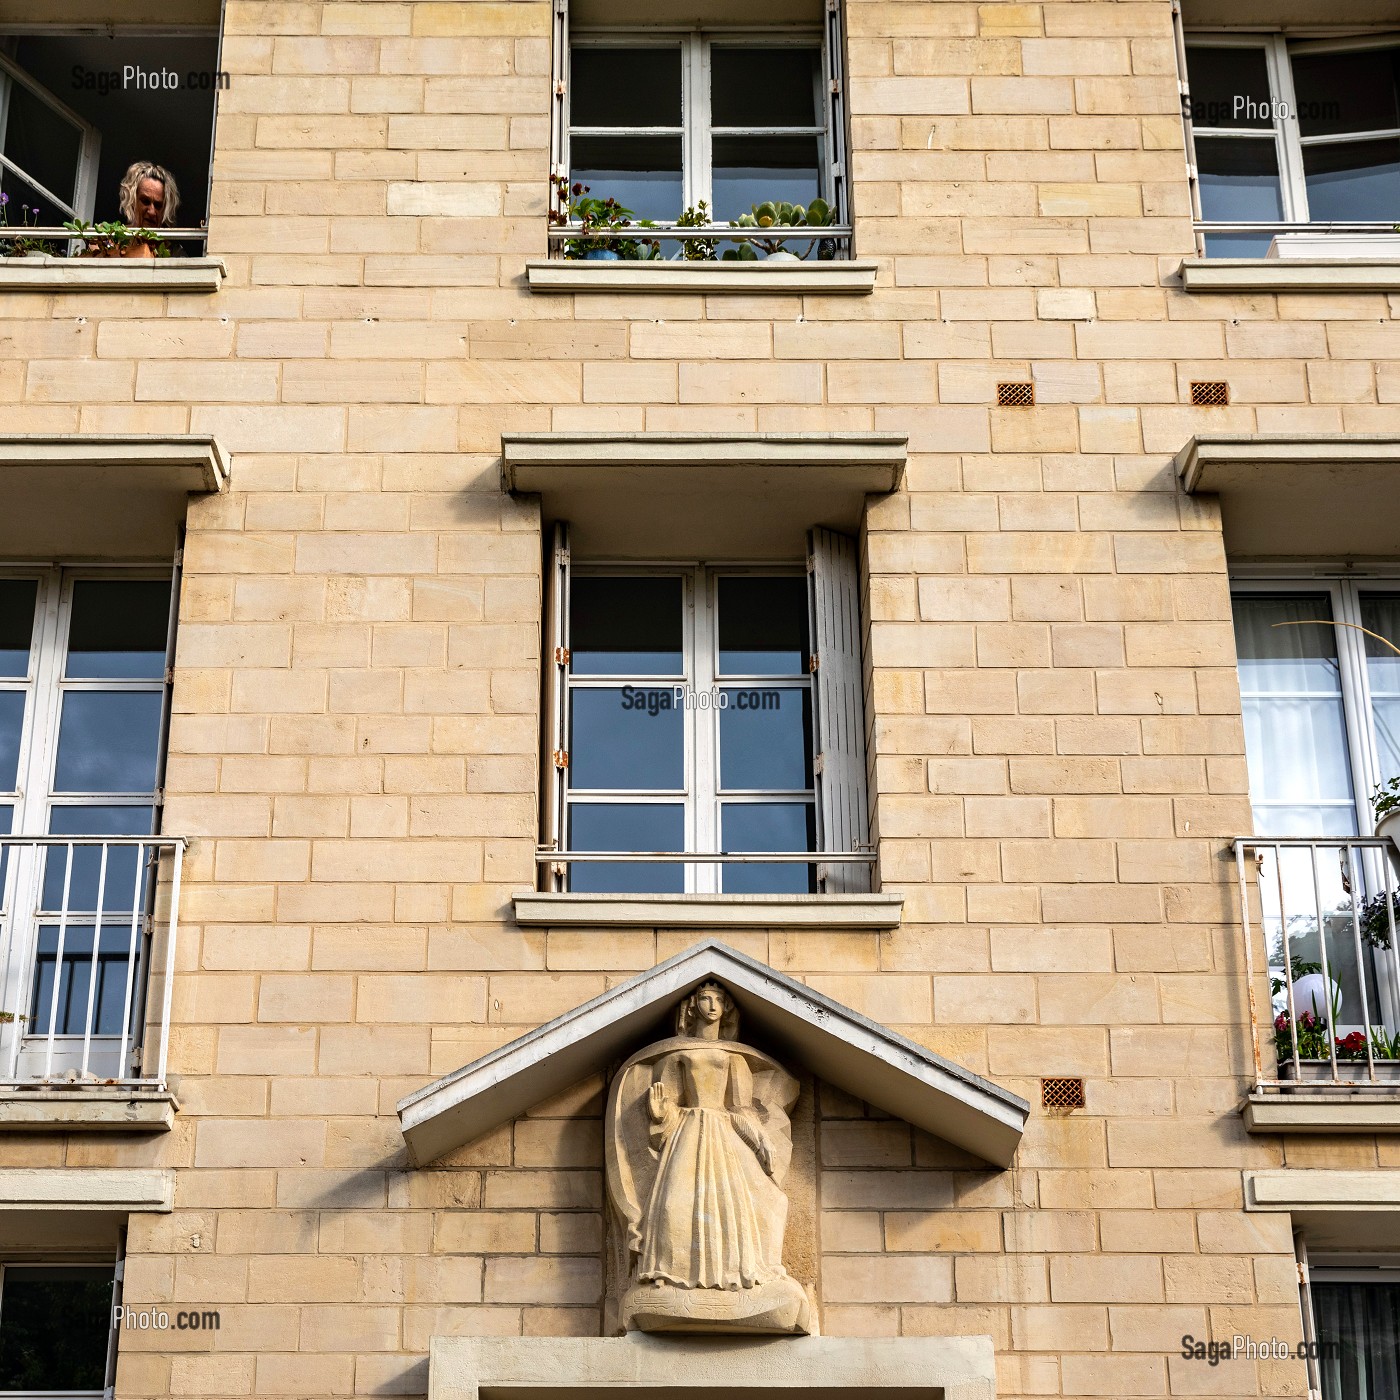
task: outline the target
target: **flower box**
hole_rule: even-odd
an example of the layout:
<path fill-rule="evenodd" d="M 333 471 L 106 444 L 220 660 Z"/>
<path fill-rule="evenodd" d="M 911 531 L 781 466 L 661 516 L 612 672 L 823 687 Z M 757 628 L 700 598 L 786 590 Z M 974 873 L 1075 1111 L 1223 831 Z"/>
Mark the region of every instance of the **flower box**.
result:
<path fill-rule="evenodd" d="M 1267 258 L 1284 259 L 1332 259 L 1358 261 L 1377 260 L 1400 260 L 1400 232 L 1350 233 L 1319 232 L 1277 234 L 1267 251 Z"/>
<path fill-rule="evenodd" d="M 1331 1061 L 1326 1059 L 1303 1059 L 1299 1061 L 1281 1060 L 1278 1067 L 1278 1076 L 1280 1080 L 1318 1086 L 1343 1092 L 1376 1092 L 1363 1087 L 1372 1083 L 1365 1060 L 1337 1059 L 1337 1081 L 1333 1082 Z M 1400 1061 L 1377 1059 L 1375 1063 L 1375 1084 L 1400 1086 Z"/>

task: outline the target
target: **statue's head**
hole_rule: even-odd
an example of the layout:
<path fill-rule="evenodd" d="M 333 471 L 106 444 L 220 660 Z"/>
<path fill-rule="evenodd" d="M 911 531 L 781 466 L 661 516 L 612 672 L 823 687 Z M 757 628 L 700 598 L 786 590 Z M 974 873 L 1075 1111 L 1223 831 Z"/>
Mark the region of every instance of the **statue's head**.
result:
<path fill-rule="evenodd" d="M 738 1009 L 726 989 L 717 982 L 707 981 L 681 1002 L 676 1013 L 676 1033 L 681 1036 L 700 1036 L 703 1027 L 718 1024 L 719 1039 L 732 1040 L 737 1038 L 739 1021 Z"/>

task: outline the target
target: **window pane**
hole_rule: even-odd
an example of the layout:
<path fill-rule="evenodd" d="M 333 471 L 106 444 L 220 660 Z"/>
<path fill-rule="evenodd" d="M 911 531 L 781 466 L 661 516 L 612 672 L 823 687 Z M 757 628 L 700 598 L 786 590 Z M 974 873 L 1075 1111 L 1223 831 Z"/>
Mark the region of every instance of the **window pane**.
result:
<path fill-rule="evenodd" d="M 34 580 L 0 580 L 0 677 L 24 677 L 28 675 L 30 651 L 34 626 L 37 586 Z"/>
<path fill-rule="evenodd" d="M 1376 637 L 1366 636 L 1365 641 L 1368 676 L 1372 699 L 1372 714 L 1382 778 L 1387 781 L 1400 773 L 1400 656 Z M 1400 646 L 1400 594 L 1362 595 L 1361 618 L 1363 626 Z"/>
<path fill-rule="evenodd" d="M 17 775 L 21 737 L 26 699 L 26 691 L 0 691 L 0 792 L 15 792 L 17 785 Z"/>
<path fill-rule="evenodd" d="M 1353 831 L 1355 816 L 1336 645 L 1329 600 L 1326 594 L 1237 595 L 1233 602 L 1251 794 L 1260 835 L 1285 834 L 1279 828 L 1287 824 L 1290 834 L 1320 834 L 1343 825 L 1343 835 Z M 1297 831 L 1298 822 L 1309 823 L 1309 830 Z"/>
<path fill-rule="evenodd" d="M 742 48 L 715 46 L 711 51 L 711 105 L 713 126 L 763 127 L 811 126 L 818 125 L 816 94 L 821 76 L 820 49 L 765 46 Z"/>
<path fill-rule="evenodd" d="M 147 835 L 152 832 L 154 808 L 143 806 L 64 805 L 50 809 L 49 834 L 81 836 Z M 109 849 L 102 903 L 104 914 L 127 913 L 144 899 L 144 882 L 138 884 L 142 855 L 139 847 L 113 847 Z M 96 912 L 101 866 L 101 847 L 75 847 L 73 872 L 68 891 L 68 908 L 73 911 Z M 62 909 L 67 847 L 50 847 L 46 853 L 41 908 L 54 913 Z"/>
<path fill-rule="evenodd" d="M 1292 54 L 1291 59 L 1301 136 L 1305 136 L 1400 129 L 1400 100 L 1397 96 L 1397 76 L 1400 72 L 1400 47 L 1347 53 L 1317 54 Z"/>
<path fill-rule="evenodd" d="M 1226 258 L 1265 257 L 1275 235 L 1271 232 L 1255 233 L 1207 234 L 1205 241 L 1206 256 Z"/>
<path fill-rule="evenodd" d="M 1400 139 L 1390 138 L 1376 141 L 1304 146 L 1303 155 L 1310 221 L 1379 221 L 1394 222 L 1400 201 Z"/>
<path fill-rule="evenodd" d="M 1316 1281 L 1312 1287 L 1317 1337 L 1329 1353 L 1319 1362 L 1323 1400 L 1387 1400 L 1400 1394 L 1400 1282 L 1359 1283 Z"/>
<path fill-rule="evenodd" d="M 1272 129 L 1269 104 L 1271 97 L 1265 53 L 1263 47 L 1201 47 L 1189 45 L 1187 51 L 1192 123 L 1199 127 Z"/>
<path fill-rule="evenodd" d="M 571 138 L 571 180 L 588 186 L 594 198 L 614 198 L 637 217 L 669 222 L 682 212 L 681 141 L 679 137 L 583 136 Z"/>
<path fill-rule="evenodd" d="M 53 997 L 59 930 L 58 925 L 46 925 L 39 928 L 29 1034 L 47 1036 L 52 1023 L 56 1035 L 84 1035 L 88 1027 L 88 997 L 92 978 L 94 925 L 69 924 L 64 927 L 63 958 L 56 1006 Z M 122 1012 L 126 1002 L 127 966 L 132 947 L 130 924 L 123 926 L 108 925 L 103 928 L 96 966 L 97 982 L 93 998 L 91 1034 L 118 1037 L 122 1028 Z M 141 940 L 139 929 L 134 947 L 139 963 Z"/>
<path fill-rule="evenodd" d="M 158 692 L 69 691 L 63 698 L 54 784 L 55 793 L 146 793 L 154 790 L 159 746 L 162 697 Z"/>
<path fill-rule="evenodd" d="M 725 852 L 815 850 L 815 809 L 811 804 L 793 803 L 722 803 L 722 847 Z M 815 891 L 815 867 L 798 863 L 726 864 L 721 868 L 724 893 L 798 893 Z"/>
<path fill-rule="evenodd" d="M 1276 143 L 1271 139 L 1197 137 L 1196 143 L 1203 215 L 1208 220 L 1231 221 L 1276 221 L 1283 217 L 1283 209 Z"/>
<path fill-rule="evenodd" d="M 570 667 L 574 675 L 683 675 L 683 591 L 680 577 L 600 576 L 574 576 L 570 586 Z"/>
<path fill-rule="evenodd" d="M 721 694 L 726 702 L 720 710 L 720 787 L 727 791 L 803 791 L 812 787 L 811 711 L 810 690 L 796 687 L 725 687 Z"/>
<path fill-rule="evenodd" d="M 570 50 L 570 122 L 575 127 L 679 127 L 682 123 L 681 86 L 681 54 L 678 46 L 654 47 L 606 47 L 576 44 Z"/>
<path fill-rule="evenodd" d="M 684 807 L 679 804 L 612 804 L 580 803 L 569 806 L 569 844 L 572 849 L 592 851 L 679 851 L 684 849 Z M 573 892 L 672 893 L 684 892 L 684 866 L 659 863 L 584 863 L 570 866 L 569 886 Z"/>
<path fill-rule="evenodd" d="M 113 1278 L 112 1267 L 5 1266 L 3 1273 L 3 1292 L 0 1296 L 0 1391 L 101 1391 L 104 1385 Z"/>
<path fill-rule="evenodd" d="M 759 577 L 725 576 L 718 580 L 719 638 L 719 672 L 725 674 L 806 675 L 810 668 L 806 579 L 799 577 Z"/>
<path fill-rule="evenodd" d="M 713 143 L 713 208 L 716 221 L 731 221 L 763 201 L 786 201 L 805 206 L 820 194 L 820 137 L 814 136 L 715 137 Z M 795 243 L 792 250 L 801 253 L 807 245 Z"/>
<path fill-rule="evenodd" d="M 74 679 L 160 679 L 164 674 L 171 591 L 170 580 L 79 580 L 75 583 L 65 676 Z"/>
<path fill-rule="evenodd" d="M 8 82 L 7 118 L 3 132 L 3 153 L 34 181 L 72 205 L 75 195 L 81 140 L 79 129 L 20 83 Z M 11 196 L 10 225 L 21 224 L 19 205 L 38 203 L 41 209 L 39 223 L 48 226 L 60 225 L 68 216 L 46 197 L 36 193 L 34 186 L 6 169 L 0 187 Z"/>
<path fill-rule="evenodd" d="M 653 791 L 680 790 L 684 784 L 683 714 L 670 686 L 623 688 L 573 689 L 570 698 L 569 784 L 572 789 Z"/>

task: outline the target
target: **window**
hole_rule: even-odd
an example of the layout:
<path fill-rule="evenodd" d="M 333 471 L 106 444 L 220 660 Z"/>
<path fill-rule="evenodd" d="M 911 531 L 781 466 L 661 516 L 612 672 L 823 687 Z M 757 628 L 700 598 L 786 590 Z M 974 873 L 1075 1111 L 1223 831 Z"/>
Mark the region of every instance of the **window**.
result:
<path fill-rule="evenodd" d="M 114 1265 L 7 1263 L 0 1267 L 0 1393 L 58 1393 L 71 1396 L 100 1396 L 111 1381 L 109 1369 L 109 1343 L 114 1304 Z"/>
<path fill-rule="evenodd" d="M 1376 783 L 1400 773 L 1400 659 L 1380 638 L 1400 641 L 1400 580 L 1370 582 L 1311 580 L 1288 585 L 1239 586 L 1233 601 L 1252 803 L 1257 833 L 1266 836 L 1345 836 L 1371 832 L 1370 795 Z"/>
<path fill-rule="evenodd" d="M 545 819 L 546 854 L 725 854 L 742 857 L 724 862 L 584 859 L 551 863 L 573 892 L 776 894 L 868 889 L 868 862 L 797 860 L 808 851 L 862 856 L 868 840 L 854 542 L 827 531 L 813 531 L 811 569 L 719 565 L 647 566 L 574 563 L 560 529 L 549 624 L 555 647 L 546 669 L 552 774 Z M 743 858 L 773 853 L 794 857 L 781 861 Z"/>
<path fill-rule="evenodd" d="M 1341 40 L 1290 40 L 1281 35 L 1233 36 L 1199 34 L 1188 37 L 1189 108 L 1208 255 L 1262 256 L 1283 225 L 1314 223 L 1392 230 L 1400 197 L 1400 35 Z"/>
<path fill-rule="evenodd" d="M 87 1054 L 88 1064 L 113 1077 L 140 1021 L 144 938 L 139 919 L 148 899 L 147 847 L 102 839 L 148 836 L 156 830 L 171 604 L 170 576 L 54 571 L 0 578 L 0 829 L 7 833 L 99 839 L 70 847 L 64 842 L 33 846 L 9 842 L 3 864 L 5 922 L 3 1008 L 23 1018 L 9 1023 L 0 1080 L 61 1073 Z"/>
<path fill-rule="evenodd" d="M 1274 989 L 1273 1015 L 1288 1009 L 1283 966 L 1286 951 L 1294 981 L 1319 971 L 1324 953 L 1339 1001 L 1330 1019 L 1337 1035 L 1374 1027 L 1400 1031 L 1400 991 L 1384 905 L 1390 881 L 1387 861 L 1375 850 L 1348 848 L 1344 839 L 1372 832 L 1371 794 L 1376 783 L 1400 772 L 1400 658 L 1381 638 L 1400 639 L 1400 579 L 1363 581 L 1314 578 L 1237 584 L 1232 598 L 1255 834 L 1261 838 L 1306 838 L 1322 844 L 1269 848 L 1257 873 Z M 1370 909 L 1376 935 L 1357 936 L 1353 910 L 1365 921 Z"/>
<path fill-rule="evenodd" d="M 217 71 L 218 34 L 199 30 L 153 34 L 103 28 L 103 32 L 42 31 L 0 35 L 0 192 L 8 196 L 7 215 L 12 241 L 27 221 L 56 232 L 65 221 L 105 222 L 124 219 L 119 194 L 122 177 L 135 161 L 151 161 L 172 172 L 180 196 L 173 225 L 197 252 L 208 216 L 210 166 L 216 93 L 230 81 Z M 43 245 L 50 251 L 67 251 L 70 240 L 58 237 Z M 23 213 L 24 205 L 39 211 L 37 219 Z"/>
<path fill-rule="evenodd" d="M 1318 1354 L 1315 1365 L 1323 1400 L 1400 1400 L 1400 1269 L 1365 1257 L 1348 1258 L 1340 1255 L 1317 1260 L 1309 1269 L 1311 1312 Z"/>
<path fill-rule="evenodd" d="M 566 53 L 567 71 L 557 71 L 554 174 L 588 187 L 594 198 L 614 198 L 637 218 L 672 226 L 685 212 L 707 207 L 701 226 L 725 226 L 764 202 L 808 207 L 818 197 L 830 205 L 834 227 L 847 223 L 840 71 L 840 15 L 813 8 L 810 26 L 769 31 L 708 29 L 694 32 L 568 27 L 567 16 L 560 16 L 555 45 Z M 783 250 L 831 257 L 844 240 L 783 240 Z M 687 257 L 715 256 L 715 239 L 689 242 Z"/>

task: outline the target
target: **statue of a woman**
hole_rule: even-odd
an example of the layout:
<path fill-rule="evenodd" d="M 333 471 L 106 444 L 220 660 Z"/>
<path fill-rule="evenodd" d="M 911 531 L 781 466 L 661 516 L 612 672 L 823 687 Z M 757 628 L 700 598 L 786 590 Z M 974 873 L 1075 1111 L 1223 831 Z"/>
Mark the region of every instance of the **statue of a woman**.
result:
<path fill-rule="evenodd" d="M 725 988 L 710 981 L 694 991 L 677 1009 L 675 1038 L 649 1046 L 626 1064 L 614 1083 L 609 1106 L 608 1169 L 612 1202 L 626 1223 L 630 1286 L 622 1305 L 624 1327 L 659 1330 L 810 1332 L 807 1296 L 780 1262 L 788 1202 L 782 1188 L 791 1153 L 789 1113 L 797 1097 L 797 1082 L 771 1058 L 737 1041 L 738 1012 Z"/>

